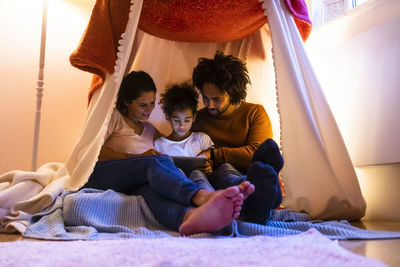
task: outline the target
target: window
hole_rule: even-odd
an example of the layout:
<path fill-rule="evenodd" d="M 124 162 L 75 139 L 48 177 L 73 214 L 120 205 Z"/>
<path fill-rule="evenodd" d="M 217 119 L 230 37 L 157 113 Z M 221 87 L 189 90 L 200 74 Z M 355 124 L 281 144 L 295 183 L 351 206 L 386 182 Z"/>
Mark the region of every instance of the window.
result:
<path fill-rule="evenodd" d="M 312 0 L 311 3 L 312 11 L 311 11 L 313 26 L 314 29 L 322 25 L 339 16 L 344 14 L 353 8 L 354 8 L 370 0 Z"/>

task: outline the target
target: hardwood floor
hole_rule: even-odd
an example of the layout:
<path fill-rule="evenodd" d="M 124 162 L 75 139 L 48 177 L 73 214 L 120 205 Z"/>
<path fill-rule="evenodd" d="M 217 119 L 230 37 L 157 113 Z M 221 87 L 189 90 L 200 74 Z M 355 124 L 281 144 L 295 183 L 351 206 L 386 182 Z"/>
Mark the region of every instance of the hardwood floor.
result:
<path fill-rule="evenodd" d="M 11 242 L 15 241 L 24 240 L 24 239 L 21 235 L 17 234 L 8 234 L 0 233 L 0 242 Z"/>
<path fill-rule="evenodd" d="M 339 241 L 339 245 L 348 250 L 360 255 L 379 260 L 390 266 L 395 267 L 400 267 L 400 239 L 388 239 L 386 240 L 359 240 Z M 359 221 L 357 222 L 353 222 L 352 225 L 363 229 L 374 230 L 400 231 L 400 221 Z M 0 242 L 9 242 L 23 240 L 29 240 L 34 242 L 37 240 L 29 239 L 24 239 L 21 235 L 15 234 L 0 234 Z"/>
<path fill-rule="evenodd" d="M 339 243 L 342 247 L 355 253 L 361 255 L 371 258 L 379 260 L 390 266 L 396 267 L 400 267 L 400 239 L 386 239 L 384 240 L 359 240 L 339 241 Z M 374 230 L 396 231 L 400 231 L 400 221 L 360 221 L 356 222 L 353 222 L 352 225 L 363 229 Z"/>

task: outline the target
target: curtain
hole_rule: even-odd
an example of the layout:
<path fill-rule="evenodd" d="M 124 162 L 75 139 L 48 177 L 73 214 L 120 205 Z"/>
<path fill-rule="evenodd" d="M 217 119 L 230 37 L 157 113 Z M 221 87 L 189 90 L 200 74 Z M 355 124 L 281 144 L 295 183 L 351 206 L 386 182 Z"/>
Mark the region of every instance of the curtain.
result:
<path fill-rule="evenodd" d="M 360 189 L 354 168 L 334 118 L 306 54 L 303 44 L 288 10 L 279 0 L 265 0 L 263 6 L 268 17 L 271 31 L 278 100 L 278 108 L 280 116 L 281 142 L 285 165 L 282 172 L 286 187 L 286 196 L 284 200 L 284 205 L 291 210 L 308 212 L 313 218 L 326 219 L 345 219 L 352 220 L 361 218 L 365 213 L 366 205 Z"/>

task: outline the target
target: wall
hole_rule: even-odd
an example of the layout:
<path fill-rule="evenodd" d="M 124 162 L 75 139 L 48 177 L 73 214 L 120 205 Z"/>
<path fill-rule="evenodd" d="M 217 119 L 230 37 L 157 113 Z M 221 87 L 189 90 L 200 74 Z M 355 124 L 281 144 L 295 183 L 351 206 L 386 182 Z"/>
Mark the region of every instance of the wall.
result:
<path fill-rule="evenodd" d="M 400 221 L 400 202 L 400 196 L 398 193 L 400 186 L 400 163 L 395 163 L 391 164 L 387 164 L 357 167 L 356 170 L 362 192 L 365 197 L 367 204 L 367 211 L 364 220 L 383 220 Z"/>
<path fill-rule="evenodd" d="M 34 121 L 36 105 L 36 95 L 42 15 L 42 2 L 29 0 L 0 0 L 0 34 L 2 40 L 0 44 L 0 89 L 2 96 L 0 103 L 0 126 L 1 132 L 0 149 L 0 173 L 15 169 L 24 170 L 30 170 L 31 165 Z M 38 167 L 47 162 L 64 162 L 68 156 L 79 136 L 85 115 L 87 102 L 87 94 L 91 79 L 91 75 L 76 69 L 71 66 L 68 60 L 69 55 L 77 46 L 90 16 L 94 1 L 73 1 L 51 0 L 48 4 L 48 22 L 44 85 L 38 157 Z"/>
<path fill-rule="evenodd" d="M 367 203 L 367 211 L 365 219 L 374 220 L 382 219 L 391 220 L 400 220 L 400 206 L 395 204 L 400 202 L 400 196 L 396 191 L 400 186 L 400 110 L 397 105 L 400 98 L 398 69 L 400 68 L 400 37 L 398 30 L 400 23 L 400 7 L 397 0 L 385 0 L 375 1 L 371 0 L 342 16 L 314 30 L 306 44 L 310 57 L 342 134 L 353 162 L 357 166 L 356 170 L 362 191 Z M 314 3 L 313 0 L 313 9 L 318 7 Z"/>

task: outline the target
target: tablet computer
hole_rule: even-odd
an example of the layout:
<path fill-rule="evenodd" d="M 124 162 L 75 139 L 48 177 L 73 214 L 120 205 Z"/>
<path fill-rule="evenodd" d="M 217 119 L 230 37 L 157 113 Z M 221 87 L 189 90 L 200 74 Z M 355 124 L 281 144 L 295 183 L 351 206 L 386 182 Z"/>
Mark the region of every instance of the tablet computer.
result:
<path fill-rule="evenodd" d="M 176 166 L 179 168 L 188 176 L 190 175 L 192 171 L 196 169 L 200 166 L 206 162 L 206 158 L 200 157 L 194 157 L 176 156 L 172 156 L 172 158 Z"/>

